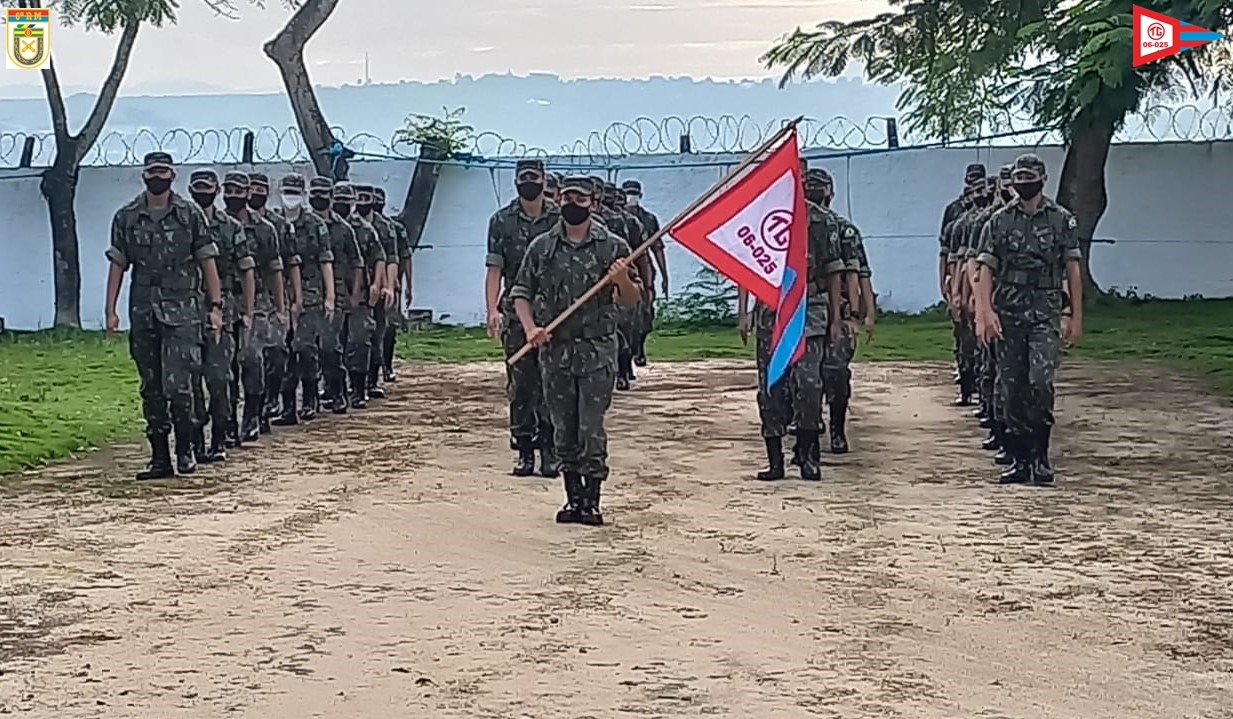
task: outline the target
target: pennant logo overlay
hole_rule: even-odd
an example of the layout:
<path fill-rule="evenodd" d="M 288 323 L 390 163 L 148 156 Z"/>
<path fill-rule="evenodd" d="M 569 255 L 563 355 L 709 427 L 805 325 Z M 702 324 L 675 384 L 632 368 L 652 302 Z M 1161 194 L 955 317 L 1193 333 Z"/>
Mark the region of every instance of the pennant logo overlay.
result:
<path fill-rule="evenodd" d="M 1223 35 L 1142 7 L 1133 5 L 1133 66 L 1137 67 L 1152 62 L 1201 46 L 1213 41 L 1223 39 Z"/>

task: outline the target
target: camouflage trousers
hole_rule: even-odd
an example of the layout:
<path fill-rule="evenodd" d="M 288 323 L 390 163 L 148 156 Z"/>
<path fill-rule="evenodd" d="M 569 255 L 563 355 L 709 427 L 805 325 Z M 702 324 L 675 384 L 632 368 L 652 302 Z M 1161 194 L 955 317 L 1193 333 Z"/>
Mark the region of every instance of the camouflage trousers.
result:
<path fill-rule="evenodd" d="M 202 343 L 202 372 L 196 376 L 193 385 L 194 402 L 199 426 L 204 426 L 212 420 L 216 422 L 224 422 L 230 418 L 232 413 L 232 396 L 233 368 L 236 350 L 236 340 L 233 332 L 229 326 L 225 326 L 217 342 L 214 337 L 214 333 L 208 327 L 204 328 Z"/>
<path fill-rule="evenodd" d="M 1054 383 L 1061 356 L 1060 320 L 1037 322 L 1010 319 L 1003 317 L 1001 321 L 1003 334 L 996 367 L 998 395 L 1007 431 L 1012 435 L 1024 436 L 1054 425 Z"/>
<path fill-rule="evenodd" d="M 979 379 L 978 384 L 982 405 L 990 416 L 998 420 L 1002 419 L 1000 412 L 1000 404 L 997 400 L 996 384 L 997 372 L 997 360 L 1000 342 L 995 341 L 991 343 L 982 343 L 979 349 Z"/>
<path fill-rule="evenodd" d="M 957 370 L 960 366 L 961 342 L 961 324 L 951 316 L 953 340 L 953 355 L 955 367 Z"/>
<path fill-rule="evenodd" d="M 756 344 L 759 387 L 757 396 L 762 436 L 769 438 L 786 436 L 788 425 L 794 422 L 800 431 L 822 431 L 824 427 L 822 420 L 822 407 L 824 392 L 822 365 L 826 355 L 826 336 L 807 336 L 805 353 L 774 386 L 768 386 L 768 371 L 772 348 L 770 335 L 758 334 Z"/>
<path fill-rule="evenodd" d="M 850 322 L 841 322 L 842 334 L 838 342 L 827 336 L 824 357 L 821 364 L 821 375 L 828 404 L 848 401 L 851 396 L 851 371 L 850 366 L 856 350 L 856 335 Z"/>
<path fill-rule="evenodd" d="M 133 312 L 129 340 L 130 354 L 138 370 L 143 414 L 149 435 L 166 435 L 174 428 L 187 432 L 195 427 L 197 418 L 194 403 L 192 383 L 201 374 L 201 323 L 197 322 L 175 325 L 164 324 L 152 316 L 142 316 Z"/>
<path fill-rule="evenodd" d="M 328 338 L 331 323 L 327 319 L 323 307 L 305 308 L 300 318 L 292 339 L 292 349 L 294 353 L 298 379 L 315 384 L 322 365 L 322 354 L 329 350 Z"/>
<path fill-rule="evenodd" d="M 267 395 L 272 395 L 283 390 L 286 378 L 290 373 L 292 358 L 291 346 L 294 330 L 287 328 L 283 332 L 278 342 L 271 343 L 263 352 L 263 362 Z"/>
<path fill-rule="evenodd" d="M 367 374 L 370 368 L 371 345 L 376 326 L 372 308 L 365 304 L 349 310 L 346 325 L 346 339 L 345 360 L 347 371 L 353 374 Z"/>
<path fill-rule="evenodd" d="M 287 330 L 273 314 L 255 314 L 250 328 L 242 336 L 238 351 L 242 386 L 245 396 L 265 395 L 266 387 L 266 353 L 269 348 L 284 345 Z"/>
<path fill-rule="evenodd" d="M 961 321 L 957 325 L 958 351 L 956 357 L 957 367 L 961 374 L 967 377 L 975 378 L 978 365 L 978 345 L 975 332 L 974 319 L 969 313 L 963 312 Z"/>
<path fill-rule="evenodd" d="M 604 418 L 611 403 L 616 376 L 615 356 L 601 365 L 584 372 L 571 371 L 569 366 L 554 366 L 543 361 L 548 347 L 540 348 L 541 374 L 545 399 L 554 433 L 554 444 L 564 472 L 577 472 L 590 480 L 603 481 L 609 476 L 607 441 Z"/>
<path fill-rule="evenodd" d="M 617 311 L 618 341 L 618 352 L 623 356 L 628 355 L 635 351 L 640 337 L 642 323 L 643 301 L 633 305 L 618 304 Z"/>
<path fill-rule="evenodd" d="M 391 312 L 382 298 L 378 303 L 376 307 L 372 308 L 373 330 L 370 341 L 369 360 L 369 371 L 378 370 L 384 365 L 384 351 L 386 334 L 389 330 L 389 316 Z"/>
<path fill-rule="evenodd" d="M 541 444 L 553 441 L 553 426 L 545 400 L 543 388 L 544 380 L 540 368 L 538 351 L 531 351 L 513 365 L 506 364 L 506 384 L 509 413 L 510 432 L 514 440 L 534 441 Z M 524 346 L 526 337 L 520 321 L 510 312 L 503 316 L 501 335 L 504 352 L 507 359 Z"/>
<path fill-rule="evenodd" d="M 333 380 L 337 381 L 345 376 L 345 353 L 347 324 L 347 312 L 341 308 L 337 308 L 332 321 L 327 321 L 323 327 L 320 345 L 320 351 L 321 373 L 327 381 Z"/>

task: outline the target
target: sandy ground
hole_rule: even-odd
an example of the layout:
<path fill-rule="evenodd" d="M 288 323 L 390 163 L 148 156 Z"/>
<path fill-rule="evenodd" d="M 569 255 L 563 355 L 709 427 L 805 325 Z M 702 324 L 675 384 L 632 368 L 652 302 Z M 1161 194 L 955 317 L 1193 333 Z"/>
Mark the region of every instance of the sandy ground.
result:
<path fill-rule="evenodd" d="M 993 468 L 966 413 L 950 406 L 945 367 L 914 365 L 858 365 L 851 455 L 827 459 L 823 483 L 751 481 L 762 460 L 755 428 L 754 376 L 744 364 L 701 363 L 648 368 L 633 394 L 620 396 L 610 417 L 613 480 L 606 489 L 607 528 L 553 525 L 562 494 L 557 480 L 511 478 L 499 366 L 405 366 L 390 399 L 366 413 L 281 432 L 187 482 L 143 488 L 124 479 L 142 463 L 140 447 L 120 447 L 21 479 L 0 495 L 0 714 L 40 717 L 651 717 L 997 719 L 1227 718 L 1233 715 L 1233 440 L 1233 413 L 1177 377 L 1071 365 L 1061 385 L 1056 489 L 990 486 Z"/>

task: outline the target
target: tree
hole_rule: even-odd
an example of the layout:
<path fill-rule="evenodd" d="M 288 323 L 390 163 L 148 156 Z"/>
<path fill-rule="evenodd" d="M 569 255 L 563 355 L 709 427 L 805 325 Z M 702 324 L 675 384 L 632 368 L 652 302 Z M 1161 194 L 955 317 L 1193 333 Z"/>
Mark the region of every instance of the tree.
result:
<path fill-rule="evenodd" d="M 281 31 L 263 46 L 264 53 L 278 66 L 298 126 L 314 164 L 317 174 L 341 180 L 347 179 L 349 167 L 347 161 L 349 155 L 337 140 L 321 109 L 305 65 L 303 54 L 305 46 L 326 21 L 338 5 L 339 0 L 304 0 Z M 337 155 L 326 154 L 331 148 L 342 153 Z"/>
<path fill-rule="evenodd" d="M 1058 201 L 1076 214 L 1080 243 L 1084 253 L 1084 277 L 1089 289 L 1098 291 L 1090 272 L 1091 240 L 1107 205 L 1104 171 L 1113 137 L 1129 117 L 1149 102 L 1224 90 L 1233 85 L 1229 52 L 1215 43 L 1136 68 L 1132 67 L 1133 29 L 1131 0 L 1022 0 L 1007 3 L 972 0 L 889 0 L 895 11 L 852 22 L 825 22 L 808 32 L 798 29 L 782 38 L 761 58 L 768 68 L 783 69 L 782 87 L 794 77 L 837 76 L 853 61 L 863 62 L 866 76 L 877 83 L 904 83 L 899 105 L 911 130 L 943 140 L 1006 129 L 1004 117 L 1029 115 L 1039 127 L 1059 129 L 1066 143 L 1066 155 L 1059 179 Z M 1224 0 L 1137 0 L 1143 6 L 1226 35 L 1233 20 L 1233 5 Z"/>

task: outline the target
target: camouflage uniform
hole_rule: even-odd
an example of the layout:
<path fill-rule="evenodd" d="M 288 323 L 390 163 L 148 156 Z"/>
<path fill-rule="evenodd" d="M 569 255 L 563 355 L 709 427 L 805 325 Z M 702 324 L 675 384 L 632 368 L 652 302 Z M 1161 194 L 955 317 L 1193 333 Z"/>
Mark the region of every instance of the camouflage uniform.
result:
<path fill-rule="evenodd" d="M 202 274 L 199 264 L 217 257 L 218 249 L 211 239 L 201 210 L 178 195 L 170 191 L 166 208 L 150 208 L 145 192 L 118 209 L 112 221 L 110 245 L 106 251 L 108 260 L 123 271 L 132 270 L 129 292 L 130 352 L 139 372 L 143 414 L 152 450 L 151 468 L 140 477 L 157 478 L 171 473 L 168 433 L 175 428 L 177 457 L 182 468 L 191 471 L 195 466 L 192 448 L 196 419 L 192 387 L 194 378 L 201 372 Z M 145 156 L 146 170 L 170 170 L 173 162 L 169 154 L 156 151 Z"/>
<path fill-rule="evenodd" d="M 543 387 L 554 430 L 556 447 L 562 464 L 568 504 L 557 521 L 580 521 L 590 524 L 602 523 L 599 507 L 601 483 L 609 476 L 607 441 L 603 418 L 610 405 L 616 376 L 617 320 L 615 288 L 609 283 L 552 332 L 550 341 L 538 350 Z M 537 326 L 546 326 L 594 285 L 605 279 L 614 261 L 631 253 L 627 243 L 603 227 L 591 222 L 586 239 L 578 245 L 568 239 L 563 221 L 531 242 L 508 296 L 529 303 Z M 568 177 L 561 182 L 562 196 L 578 193 L 594 195 L 593 185 L 584 177 Z"/>
<path fill-rule="evenodd" d="M 1000 446 L 1000 434 L 994 426 L 996 421 L 994 417 L 995 394 L 993 378 L 996 373 L 993 367 L 994 347 L 997 343 L 984 343 L 977 338 L 975 332 L 975 318 L 965 309 L 965 321 L 970 322 L 973 348 L 972 365 L 972 386 L 967 391 L 979 394 L 980 404 L 975 414 L 980 420 L 981 426 L 991 429 L 990 437 L 981 445 L 988 449 L 994 449 Z M 958 242 L 956 255 L 965 266 L 975 260 L 977 249 L 983 229 L 994 214 L 1006 205 L 999 195 L 998 179 L 988 177 L 986 189 L 993 200 L 978 212 L 965 228 L 964 235 Z M 1010 165 L 1000 169 L 1001 180 L 1010 181 Z M 962 401 L 963 384 L 961 384 L 960 405 Z"/>
<path fill-rule="evenodd" d="M 974 190 L 972 206 L 961 214 L 952 225 L 949 236 L 950 250 L 949 258 L 955 264 L 954 274 L 962 274 L 969 257 L 968 240 L 974 231 L 978 232 L 983 222 L 987 220 L 990 199 L 984 181 L 980 181 L 978 189 Z M 976 388 L 977 366 L 977 345 L 973 316 L 964 305 L 960 310 L 960 319 L 956 324 L 956 333 L 958 341 L 957 367 L 959 372 L 959 396 L 954 403 L 958 406 L 969 406 Z M 966 277 L 960 284 L 961 289 L 967 281 Z"/>
<path fill-rule="evenodd" d="M 330 178 L 316 177 L 310 181 L 310 199 L 315 194 L 319 198 L 329 191 L 333 207 L 323 210 L 313 209 L 326 223 L 333 262 L 335 297 L 335 314 L 324 331 L 321 342 L 322 373 L 325 381 L 327 400 L 332 411 L 338 415 L 347 412 L 345 349 L 352 299 L 356 295 L 364 296 L 366 288 L 354 287 L 356 270 L 363 270 L 364 264 L 355 230 L 338 210 L 344 210 L 349 217 L 356 194 L 350 185 L 341 182 L 336 188 Z"/>
<path fill-rule="evenodd" d="M 615 202 L 615 185 L 606 182 L 601 178 L 593 176 L 588 178 L 596 190 L 597 203 L 594 207 L 593 219 L 597 219 L 605 228 L 625 241 L 627 245 L 634 247 L 641 244 L 642 229 L 633 216 L 619 211 L 612 206 Z M 625 390 L 629 388 L 629 383 L 636 378 L 633 371 L 633 339 L 638 320 L 638 305 L 631 306 L 621 305 L 616 308 L 618 319 L 618 363 L 616 389 Z M 636 271 L 631 266 L 631 272 Z"/>
<path fill-rule="evenodd" d="M 286 426 L 295 425 L 301 420 L 309 421 L 316 417 L 319 405 L 317 388 L 321 348 L 329 333 L 329 328 L 333 313 L 328 318 L 324 305 L 327 292 L 323 268 L 333 265 L 334 259 L 327 225 L 322 217 L 307 208 L 301 207 L 291 211 L 285 210 L 282 216 L 289 224 L 297 245 L 297 254 L 300 261 L 302 311 L 292 337 L 292 358 L 287 375 L 282 386 L 281 415 L 274 423 Z M 307 189 L 305 179 L 302 175 L 294 173 L 281 178 L 280 189 L 285 193 L 304 195 Z M 302 386 L 302 410 L 296 414 L 296 385 Z"/>
<path fill-rule="evenodd" d="M 633 349 L 635 365 L 644 366 L 647 362 L 645 346 L 646 341 L 653 329 L 655 318 L 655 302 L 643 302 L 637 336 Z M 661 226 L 659 218 L 640 204 L 626 206 L 626 211 L 632 214 L 642 225 L 648 240 L 660 232 Z M 622 183 L 622 190 L 626 193 L 642 193 L 641 183 L 635 180 L 628 180 Z M 656 238 L 650 251 L 658 253 L 663 251 L 663 238 Z M 647 281 L 652 281 L 648 276 Z"/>
<path fill-rule="evenodd" d="M 406 225 L 399 219 L 384 214 L 386 206 L 386 196 L 383 188 L 374 188 L 374 214 L 387 222 L 394 233 L 397 258 L 400 266 L 398 273 L 398 282 L 394 290 L 395 298 L 394 306 L 387 315 L 387 329 L 383 339 L 382 352 L 382 366 L 385 380 L 392 383 L 396 378 L 393 368 L 397 335 L 398 331 L 405 326 L 406 317 L 403 310 L 403 303 L 406 289 L 402 284 L 408 280 L 404 275 L 404 270 L 409 264 L 412 258 L 412 250 Z"/>
<path fill-rule="evenodd" d="M 528 216 L 517 198 L 491 215 L 488 224 L 486 267 L 498 269 L 501 274 L 503 291 L 498 303 L 502 314 L 501 338 L 506 358 L 510 357 L 524 346 L 527 338 L 516 314 L 510 293 L 530 242 L 560 223 L 559 208 L 546 200 L 541 214 L 537 217 Z M 514 473 L 520 476 L 529 475 L 534 469 L 534 452 L 537 447 L 547 452 L 549 462 L 540 462 L 551 477 L 559 473 L 556 460 L 553 428 L 543 393 L 543 383 L 537 352 L 531 352 L 512 365 L 506 364 L 506 384 L 511 436 L 520 457 Z M 517 161 L 515 175 L 526 172 L 544 173 L 543 162 L 537 159 L 526 159 Z"/>
<path fill-rule="evenodd" d="M 1019 201 L 996 212 L 982 231 L 976 262 L 989 268 L 993 277 L 993 307 L 1000 319 L 1003 337 L 997 364 L 997 384 L 1006 426 L 1005 444 L 1015 464 L 1002 475 L 1003 482 L 1022 482 L 1035 475 L 1038 481 L 1052 481 L 1052 471 L 1047 458 L 1050 431 L 1053 425 L 1054 381 L 1061 354 L 1060 325 L 1063 299 L 1062 284 L 1069 262 L 1082 259 L 1076 234 L 1077 222 L 1070 212 L 1042 194 L 1040 207 L 1030 212 Z M 1030 153 L 1017 158 L 1013 172 L 1017 184 L 1021 177 L 1044 178 L 1044 163 Z"/>
<path fill-rule="evenodd" d="M 255 442 L 267 421 L 264 416 L 267 377 L 266 356 L 270 348 L 283 346 L 288 328 L 278 314 L 274 294 L 277 290 L 277 280 L 283 276 L 284 262 L 277 231 L 272 223 L 249 211 L 244 218 L 237 218 L 244 227 L 255 264 L 254 281 L 256 290 L 252 323 L 242 340 L 239 350 L 239 360 L 244 398 L 240 440 L 244 442 Z M 241 180 L 241 173 L 227 173 L 223 184 L 231 184 Z"/>
<path fill-rule="evenodd" d="M 359 294 L 360 304 L 348 310 L 346 342 L 346 362 L 351 391 L 351 408 L 362 409 L 367 406 L 368 392 L 367 382 L 369 374 L 373 338 L 378 327 L 374 307 L 382 306 L 382 297 L 372 295 L 371 289 L 383 272 L 387 258 L 386 251 L 374 227 L 355 211 L 348 219 L 358 244 L 363 265 L 363 285 Z M 352 185 L 352 190 L 357 200 L 361 198 L 360 190 Z M 335 187 L 335 197 L 346 186 L 341 183 Z"/>
<path fill-rule="evenodd" d="M 818 456 L 819 437 L 822 430 L 822 405 L 824 394 L 822 370 L 829 335 L 828 278 L 833 274 L 846 271 L 847 263 L 843 260 L 838 220 L 833 212 L 812 203 L 807 203 L 809 215 L 808 246 L 808 276 L 805 354 L 777 384 L 768 387 L 768 372 L 772 349 L 771 339 L 775 320 L 775 309 L 760 303 L 754 309 L 757 362 L 759 377 L 758 403 L 762 435 L 766 443 L 769 467 L 756 476 L 762 480 L 776 480 L 785 477 L 782 439 L 788 432 L 788 424 L 795 419 L 800 450 L 802 479 L 820 480 Z"/>
<path fill-rule="evenodd" d="M 225 460 L 225 440 L 233 413 L 231 391 L 237 339 L 231 330 L 247 308 L 243 306 L 243 277 L 254 269 L 254 263 L 243 226 L 231 216 L 216 209 L 212 202 L 204 207 L 207 230 L 219 253 L 215 261 L 220 283 L 220 297 L 223 303 L 223 329 L 217 340 L 207 321 L 202 324 L 203 355 L 202 372 L 193 383 L 194 399 L 198 415 L 196 446 L 198 462 L 215 462 Z M 190 189 L 213 198 L 219 191 L 219 178 L 213 170 L 196 170 L 190 175 Z M 210 446 L 206 448 L 203 427 L 212 421 Z"/>
<path fill-rule="evenodd" d="M 848 449 L 846 434 L 846 414 L 851 396 L 851 365 L 856 349 L 856 335 L 851 321 L 840 322 L 841 337 L 837 342 L 829 338 L 825 358 L 822 365 L 823 382 L 826 389 L 830 418 L 830 444 L 832 453 L 845 453 Z M 846 270 L 864 279 L 872 276 L 860 231 L 851 221 L 832 210 L 838 222 L 841 254 Z M 858 317 L 862 309 L 859 298 L 850 298 L 844 285 L 841 306 L 845 320 Z"/>
<path fill-rule="evenodd" d="M 267 175 L 262 173 L 250 173 L 251 194 L 250 199 L 250 211 L 271 224 L 275 229 L 283 265 L 284 289 L 284 306 L 289 313 L 296 300 L 293 277 L 301 261 L 293 228 L 287 220 L 269 208 L 270 181 Z M 271 344 L 263 353 L 265 380 L 264 410 L 260 419 L 261 433 L 269 432 L 269 419 L 278 413 L 280 394 L 285 388 L 284 381 L 290 376 L 294 382 L 296 371 L 291 362 L 294 356 L 291 350 L 293 328 L 289 325 L 281 329 L 284 335 L 281 342 Z"/>
<path fill-rule="evenodd" d="M 369 222 L 383 254 L 382 261 L 387 268 L 382 271 L 387 275 L 389 265 L 397 266 L 400 260 L 397 243 L 397 235 L 392 223 L 383 215 L 375 210 L 376 188 L 366 185 L 357 187 L 357 206 L 363 219 Z M 391 331 L 389 318 L 393 311 L 387 304 L 384 298 L 379 298 L 372 310 L 374 326 L 369 353 L 369 366 L 366 379 L 366 388 L 370 397 L 378 399 L 385 397 L 384 391 L 379 385 L 384 364 L 384 350 L 387 333 Z M 387 278 L 382 277 L 383 287 L 392 293 L 396 305 L 398 300 L 396 286 L 385 287 Z"/>
<path fill-rule="evenodd" d="M 942 257 L 946 258 L 948 266 L 954 261 L 952 256 L 950 230 L 951 225 L 958 219 L 961 214 L 971 207 L 970 192 L 967 188 L 973 183 L 986 178 L 986 167 L 978 162 L 967 165 L 964 178 L 965 190 L 963 194 L 948 204 L 945 208 L 939 236 L 940 252 Z M 959 323 L 952 317 L 952 325 L 954 340 L 955 380 L 958 384 L 960 380 L 960 330 Z"/>

